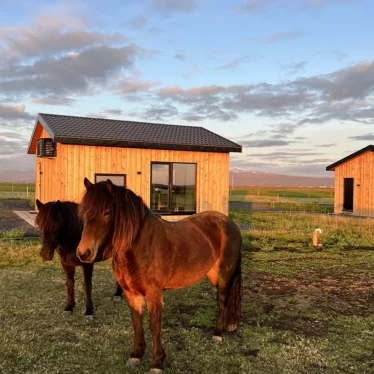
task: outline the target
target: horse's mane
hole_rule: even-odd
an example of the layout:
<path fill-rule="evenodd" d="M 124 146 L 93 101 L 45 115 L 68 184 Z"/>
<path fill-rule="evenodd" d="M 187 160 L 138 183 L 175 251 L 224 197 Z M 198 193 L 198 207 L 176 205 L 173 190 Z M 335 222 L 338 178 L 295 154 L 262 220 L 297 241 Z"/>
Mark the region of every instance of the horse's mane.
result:
<path fill-rule="evenodd" d="M 85 218 L 88 221 L 92 221 L 109 209 L 113 212 L 113 232 L 112 243 L 114 250 L 126 250 L 130 248 L 134 242 L 144 222 L 145 216 L 148 210 L 142 198 L 129 189 L 122 187 L 112 185 L 112 191 L 108 190 L 107 182 L 98 182 L 90 187 L 86 192 L 79 206 L 78 213 L 81 219 Z"/>
<path fill-rule="evenodd" d="M 81 225 L 78 219 L 77 212 L 77 204 L 72 202 L 50 202 L 45 204 L 44 204 L 42 209 L 38 213 L 36 217 L 35 222 L 39 227 L 42 231 L 52 232 L 62 228 L 66 229 L 68 233 L 72 233 L 78 231 L 76 230 L 81 230 Z"/>

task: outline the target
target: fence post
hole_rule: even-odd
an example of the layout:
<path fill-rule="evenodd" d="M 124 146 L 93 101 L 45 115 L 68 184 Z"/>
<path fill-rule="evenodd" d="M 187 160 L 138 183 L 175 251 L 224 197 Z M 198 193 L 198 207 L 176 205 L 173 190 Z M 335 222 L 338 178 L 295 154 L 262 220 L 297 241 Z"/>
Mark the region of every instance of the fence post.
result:
<path fill-rule="evenodd" d="M 27 184 L 27 190 L 26 194 L 27 196 L 27 200 L 29 197 L 29 189 Z"/>
<path fill-rule="evenodd" d="M 12 183 L 12 193 L 14 193 L 14 185 Z"/>

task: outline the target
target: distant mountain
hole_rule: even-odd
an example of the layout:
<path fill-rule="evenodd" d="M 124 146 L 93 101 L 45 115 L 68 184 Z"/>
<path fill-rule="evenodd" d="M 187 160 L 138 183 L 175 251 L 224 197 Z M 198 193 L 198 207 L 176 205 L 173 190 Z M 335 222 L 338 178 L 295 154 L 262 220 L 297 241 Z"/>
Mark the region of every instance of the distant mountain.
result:
<path fill-rule="evenodd" d="M 246 171 L 230 171 L 230 187 L 233 183 L 234 186 L 268 186 L 297 187 L 334 187 L 334 178 L 320 177 L 291 176 L 287 175 L 261 173 Z"/>
<path fill-rule="evenodd" d="M 14 170 L 1 170 L 0 168 L 0 182 L 26 182 L 35 183 L 35 171 L 31 170 L 24 171 Z"/>
<path fill-rule="evenodd" d="M 289 175 L 273 174 L 261 173 L 246 171 L 241 171 L 235 170 L 234 172 L 230 172 L 230 187 L 232 184 L 232 175 L 233 177 L 234 186 L 270 186 L 297 187 L 319 187 L 321 186 L 334 187 L 334 178 L 320 177 L 288 176 Z M 35 182 L 35 172 L 32 170 L 27 171 L 7 170 L 0 170 L 0 182 Z"/>

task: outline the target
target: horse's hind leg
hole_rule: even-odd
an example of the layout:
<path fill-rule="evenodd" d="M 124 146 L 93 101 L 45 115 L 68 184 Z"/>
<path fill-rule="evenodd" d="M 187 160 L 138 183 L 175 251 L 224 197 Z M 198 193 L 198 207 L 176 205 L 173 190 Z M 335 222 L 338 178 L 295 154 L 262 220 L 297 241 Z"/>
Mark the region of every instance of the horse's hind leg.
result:
<path fill-rule="evenodd" d="M 93 320 L 93 305 L 91 293 L 92 293 L 92 276 L 94 264 L 88 264 L 88 263 L 83 265 L 84 281 L 84 288 L 86 295 L 86 308 L 85 317 L 87 321 L 89 321 Z"/>
<path fill-rule="evenodd" d="M 73 266 L 67 266 L 63 264 L 62 266 L 65 272 L 66 277 L 67 299 L 67 303 L 64 309 L 63 316 L 67 316 L 71 315 L 75 306 L 74 289 L 74 283 L 75 267 Z"/>
<path fill-rule="evenodd" d="M 216 324 L 216 328 L 213 335 L 212 341 L 218 343 L 222 341 L 222 335 L 224 327 L 225 309 L 227 302 L 229 294 L 231 281 L 231 271 L 224 271 L 220 270 L 220 261 L 217 261 L 215 264 L 207 274 L 208 279 L 209 279 L 213 286 L 217 287 L 217 297 L 218 315 Z"/>

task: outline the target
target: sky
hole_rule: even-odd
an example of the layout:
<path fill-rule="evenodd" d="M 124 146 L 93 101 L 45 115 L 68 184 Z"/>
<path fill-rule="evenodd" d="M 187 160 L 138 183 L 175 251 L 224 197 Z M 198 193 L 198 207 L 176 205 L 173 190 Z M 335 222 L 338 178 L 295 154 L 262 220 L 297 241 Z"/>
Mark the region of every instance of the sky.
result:
<path fill-rule="evenodd" d="M 242 145 L 243 153 L 231 153 L 231 169 L 293 175 L 333 177 L 333 173 L 324 171 L 328 165 L 374 142 L 374 33 L 372 25 L 374 2 L 370 0 L 136 0 L 78 1 L 0 0 L 0 170 L 16 170 L 20 173 L 34 169 L 35 156 L 25 154 L 38 112 L 198 126 L 202 126 Z"/>

